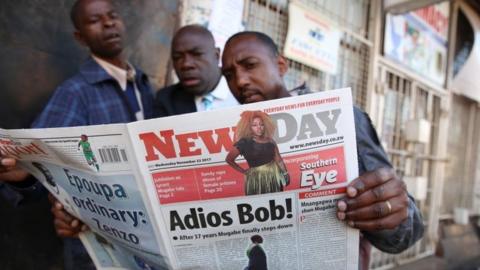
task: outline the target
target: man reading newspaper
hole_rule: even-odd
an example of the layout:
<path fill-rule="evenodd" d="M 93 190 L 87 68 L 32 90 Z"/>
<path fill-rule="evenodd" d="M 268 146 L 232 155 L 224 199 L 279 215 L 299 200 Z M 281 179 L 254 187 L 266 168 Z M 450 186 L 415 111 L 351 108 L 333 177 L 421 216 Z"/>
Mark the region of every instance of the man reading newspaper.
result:
<path fill-rule="evenodd" d="M 338 202 L 337 218 L 341 220 L 345 220 L 349 226 L 360 229 L 362 233 L 360 244 L 360 269 L 368 269 L 370 247 L 369 242 L 382 251 L 392 253 L 399 253 L 411 246 L 423 235 L 423 227 L 421 215 L 413 200 L 407 193 L 405 183 L 397 177 L 383 149 L 380 144 L 375 131 L 367 115 L 354 107 L 354 112 L 360 177 L 352 181 L 347 188 L 347 197 Z M 222 71 L 233 94 L 242 104 L 274 99 L 290 96 L 283 81 L 283 76 L 288 68 L 286 60 L 279 54 L 276 46 L 271 38 L 261 32 L 241 32 L 229 38 L 226 44 L 222 58 Z"/>

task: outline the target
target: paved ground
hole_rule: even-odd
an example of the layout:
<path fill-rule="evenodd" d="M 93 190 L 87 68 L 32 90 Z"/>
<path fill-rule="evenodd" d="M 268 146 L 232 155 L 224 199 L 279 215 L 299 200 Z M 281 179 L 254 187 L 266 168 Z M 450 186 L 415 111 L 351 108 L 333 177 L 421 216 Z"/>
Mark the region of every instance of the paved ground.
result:
<path fill-rule="evenodd" d="M 444 222 L 441 226 L 441 238 L 437 252 L 438 256 L 431 256 L 393 269 L 396 270 L 444 270 L 480 270 L 480 229 L 475 221 L 467 225 L 460 225 L 449 222 L 450 223 Z"/>
<path fill-rule="evenodd" d="M 431 256 L 412 263 L 411 263 L 394 268 L 396 270 L 440 270 L 447 269 L 445 260 L 437 257 Z"/>
<path fill-rule="evenodd" d="M 472 259 L 466 260 L 458 264 L 452 265 L 447 263 L 445 259 L 432 256 L 415 262 L 400 266 L 392 269 L 397 270 L 480 270 L 480 256 Z"/>

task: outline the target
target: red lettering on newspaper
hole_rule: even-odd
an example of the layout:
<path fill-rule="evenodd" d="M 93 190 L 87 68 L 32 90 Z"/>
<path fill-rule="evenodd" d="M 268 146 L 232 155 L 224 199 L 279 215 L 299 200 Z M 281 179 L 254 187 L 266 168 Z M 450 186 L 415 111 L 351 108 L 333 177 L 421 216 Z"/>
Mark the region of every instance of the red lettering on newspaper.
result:
<path fill-rule="evenodd" d="M 165 130 L 161 131 L 157 134 L 153 132 L 139 133 L 139 137 L 143 142 L 146 154 L 145 158 L 147 162 L 155 161 L 160 159 L 159 153 L 168 159 L 183 157 L 199 156 L 205 154 L 215 154 L 220 153 L 223 149 L 227 151 L 232 148 L 235 132 L 235 127 L 223 128 L 180 134 L 175 134 L 174 130 Z M 276 126 L 283 126 L 287 127 L 281 135 L 277 128 L 274 138 L 277 144 L 285 143 L 293 140 L 302 141 L 336 134 L 337 130 L 336 125 L 341 114 L 341 109 L 334 109 L 301 115 L 299 120 L 293 114 L 285 113 L 278 113 L 270 115 Z M 202 149 L 206 149 L 208 153 L 203 153 Z"/>
<path fill-rule="evenodd" d="M 226 152 L 232 147 L 233 143 L 234 128 L 221 128 L 219 129 L 202 131 L 175 135 L 173 130 L 165 130 L 159 132 L 159 136 L 153 132 L 150 132 L 139 134 L 139 138 L 143 141 L 146 153 L 145 158 L 147 162 L 161 159 L 157 153 L 162 154 L 165 158 L 169 159 L 177 157 L 174 138 L 179 148 L 178 157 L 198 156 L 203 154 L 202 150 L 199 146 L 199 138 L 210 154 L 220 153 L 224 148 Z"/>
<path fill-rule="evenodd" d="M 20 159 L 22 155 L 48 155 L 45 151 L 41 149 L 38 145 L 32 142 L 30 144 L 26 145 L 22 145 L 18 143 L 16 143 L 10 140 L 5 140 L 1 139 L 0 142 L 0 152 L 1 154 L 11 156 L 17 159 Z"/>
<path fill-rule="evenodd" d="M 299 199 L 303 199 L 319 197 L 336 195 L 338 194 L 342 194 L 346 192 L 346 187 L 342 187 L 340 188 L 331 189 L 325 190 L 321 190 L 315 191 L 303 192 L 299 193 Z"/>

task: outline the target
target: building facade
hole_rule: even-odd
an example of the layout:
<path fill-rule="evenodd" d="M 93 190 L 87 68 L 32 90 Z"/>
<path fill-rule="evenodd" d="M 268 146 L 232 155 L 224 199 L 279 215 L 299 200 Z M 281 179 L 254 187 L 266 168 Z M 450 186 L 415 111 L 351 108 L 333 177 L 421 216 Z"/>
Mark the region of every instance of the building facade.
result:
<path fill-rule="evenodd" d="M 315 92 L 351 86 L 355 104 L 369 113 L 397 172 L 404 180 L 423 214 L 426 231 L 424 238 L 408 250 L 398 255 L 385 254 L 375 249 L 372 255 L 370 269 L 385 269 L 410 262 L 434 254 L 439 242 L 439 226 L 442 221 L 468 216 L 478 216 L 480 199 L 479 150 L 479 99 L 473 94 L 468 95 L 456 89 L 455 78 L 465 64 L 470 62 L 475 49 L 474 28 L 469 32 L 462 30 L 479 18 L 479 5 L 474 1 L 440 1 L 436 0 L 416 1 L 346 0 L 335 1 L 316 0 L 245 0 L 243 8 L 244 29 L 264 32 L 273 38 L 283 53 L 289 30 L 289 6 L 292 2 L 305 8 L 341 32 L 338 47 L 338 57 L 336 61 L 336 72 L 332 73 L 292 59 L 288 59 L 290 69 L 286 76 L 287 86 L 292 89 L 300 85 L 306 85 Z M 184 9 L 180 16 L 189 16 L 192 1 L 184 0 Z M 480 95 L 480 83 L 472 82 L 468 91 Z M 202 10 L 208 14 L 208 5 L 204 5 Z"/>

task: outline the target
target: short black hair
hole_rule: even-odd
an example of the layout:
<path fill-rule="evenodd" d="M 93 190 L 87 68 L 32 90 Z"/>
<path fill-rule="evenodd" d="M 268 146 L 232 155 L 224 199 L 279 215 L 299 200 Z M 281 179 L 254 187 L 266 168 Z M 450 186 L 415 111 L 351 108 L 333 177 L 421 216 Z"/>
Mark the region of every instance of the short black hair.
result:
<path fill-rule="evenodd" d="M 79 24 L 80 8 L 82 0 L 77 0 L 73 5 L 70 11 L 70 18 L 73 25 L 77 30 L 79 28 Z"/>
<path fill-rule="evenodd" d="M 214 37 L 210 30 L 208 30 L 205 26 L 198 24 L 188 24 L 190 25 L 186 25 L 178 29 L 175 33 L 173 39 L 178 36 L 181 35 L 185 32 L 193 31 L 198 33 L 202 35 L 204 35 L 213 41 L 214 41 Z"/>
<path fill-rule="evenodd" d="M 70 11 L 70 18 L 73 25 L 76 29 L 78 29 L 80 25 L 80 18 L 81 5 L 87 0 L 76 0 L 72 7 Z"/>
<path fill-rule="evenodd" d="M 250 240 L 254 243 L 261 243 L 259 244 L 263 243 L 263 239 L 262 236 L 258 235 L 255 235 L 251 236 Z"/>
<path fill-rule="evenodd" d="M 186 25 L 178 29 L 175 33 L 172 39 L 171 53 L 173 52 L 174 46 L 173 48 L 173 43 L 180 37 L 185 35 L 189 35 L 196 34 L 201 35 L 207 38 L 207 42 L 211 44 L 214 49 L 215 47 L 215 40 L 213 34 L 205 27 L 199 24 L 189 24 L 191 25 Z"/>
<path fill-rule="evenodd" d="M 243 31 L 233 35 L 229 38 L 225 44 L 225 47 L 231 42 L 235 39 L 244 36 L 252 36 L 265 45 L 269 50 L 272 54 L 272 56 L 276 57 L 279 56 L 279 52 L 277 46 L 270 36 L 269 36 L 264 33 L 256 31 Z"/>

